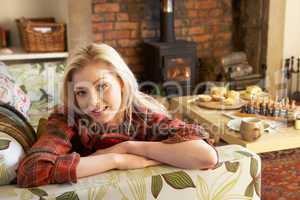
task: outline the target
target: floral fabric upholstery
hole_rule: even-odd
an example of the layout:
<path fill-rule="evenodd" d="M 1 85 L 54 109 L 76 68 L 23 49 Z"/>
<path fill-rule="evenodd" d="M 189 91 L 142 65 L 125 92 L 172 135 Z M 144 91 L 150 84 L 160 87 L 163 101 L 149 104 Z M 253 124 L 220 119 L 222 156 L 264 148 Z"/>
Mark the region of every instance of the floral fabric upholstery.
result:
<path fill-rule="evenodd" d="M 185 170 L 163 165 L 143 169 L 131 170 L 114 170 L 101 174 L 79 179 L 76 184 L 47 185 L 34 188 L 19 188 L 14 185 L 4 186 L 0 187 L 0 198 L 11 200 L 21 199 L 25 200 L 34 199 L 59 199 L 77 199 L 90 200 L 94 199 L 101 200 L 142 200 L 165 199 L 180 200 L 185 199 L 192 200 L 208 200 L 213 199 L 217 200 L 248 199 L 260 199 L 261 160 L 257 155 L 238 145 L 226 145 L 228 146 L 217 147 L 220 157 L 220 163 L 215 169 L 209 170 Z"/>
<path fill-rule="evenodd" d="M 63 62 L 46 62 L 42 63 L 35 63 L 17 64 L 9 65 L 8 70 L 9 74 L 13 77 L 16 82 L 29 97 L 31 102 L 31 106 L 28 114 L 31 124 L 36 128 L 41 117 L 46 117 L 50 114 L 49 110 L 56 104 L 60 103 L 61 95 L 61 87 L 63 79 L 64 67 L 65 67 Z"/>
<path fill-rule="evenodd" d="M 10 105 L 14 107 L 26 117 L 27 117 L 27 111 L 29 110 L 30 106 L 30 100 L 29 98 L 21 89 L 15 82 L 13 78 L 9 75 L 7 66 L 0 62 L 0 102 L 9 104 Z"/>

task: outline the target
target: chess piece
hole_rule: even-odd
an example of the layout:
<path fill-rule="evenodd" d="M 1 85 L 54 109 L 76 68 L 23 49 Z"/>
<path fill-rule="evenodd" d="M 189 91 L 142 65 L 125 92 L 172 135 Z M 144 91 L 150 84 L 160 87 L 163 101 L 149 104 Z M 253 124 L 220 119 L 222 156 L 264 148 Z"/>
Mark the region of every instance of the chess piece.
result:
<path fill-rule="evenodd" d="M 300 87 L 299 89 L 300 85 L 300 58 L 298 58 L 297 61 L 297 70 L 294 72 L 297 73 L 297 90 L 293 93 L 292 98 L 293 99 L 297 101 L 298 102 L 300 102 Z"/>
<path fill-rule="evenodd" d="M 275 104 L 275 108 L 274 117 L 279 117 L 280 112 L 279 108 L 279 104 L 277 101 Z"/>

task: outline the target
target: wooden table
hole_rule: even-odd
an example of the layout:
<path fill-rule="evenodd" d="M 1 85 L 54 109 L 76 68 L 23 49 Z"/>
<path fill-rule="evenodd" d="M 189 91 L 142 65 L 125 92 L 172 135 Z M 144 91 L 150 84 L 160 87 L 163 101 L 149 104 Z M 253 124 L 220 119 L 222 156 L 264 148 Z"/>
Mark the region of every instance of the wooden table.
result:
<path fill-rule="evenodd" d="M 184 97 L 175 97 L 171 99 L 170 104 L 169 110 L 173 111 L 175 116 L 183 118 L 189 118 L 195 122 L 200 124 L 209 131 L 218 142 L 219 138 L 223 140 L 229 144 L 238 144 L 243 146 L 257 153 L 269 152 L 274 151 L 296 148 L 300 148 L 300 130 L 297 130 L 290 126 L 290 127 L 285 126 L 272 131 L 271 133 L 265 133 L 257 140 L 253 142 L 249 142 L 242 140 L 240 134 L 227 128 L 227 123 L 230 119 L 222 114 L 223 111 L 210 109 L 202 108 L 192 103 L 187 102 L 195 97 L 192 96 L 188 96 Z"/>

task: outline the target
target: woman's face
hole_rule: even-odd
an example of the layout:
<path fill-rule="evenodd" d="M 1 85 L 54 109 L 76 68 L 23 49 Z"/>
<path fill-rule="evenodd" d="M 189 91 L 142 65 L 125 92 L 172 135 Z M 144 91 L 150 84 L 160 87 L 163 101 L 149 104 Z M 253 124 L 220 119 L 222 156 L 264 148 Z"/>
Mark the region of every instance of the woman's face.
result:
<path fill-rule="evenodd" d="M 113 74 L 110 66 L 104 62 L 99 61 L 94 63 L 90 64 L 75 72 L 73 76 L 75 100 L 81 111 L 92 117 L 93 119 L 102 124 L 107 123 L 120 123 L 120 117 L 121 116 L 120 110 L 122 99 L 122 82 L 117 76 Z"/>

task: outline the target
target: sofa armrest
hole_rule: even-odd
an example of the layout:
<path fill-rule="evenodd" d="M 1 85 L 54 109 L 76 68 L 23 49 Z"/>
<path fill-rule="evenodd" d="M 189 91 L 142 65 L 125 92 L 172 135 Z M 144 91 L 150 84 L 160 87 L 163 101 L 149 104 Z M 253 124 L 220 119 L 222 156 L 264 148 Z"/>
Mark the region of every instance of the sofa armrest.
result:
<path fill-rule="evenodd" d="M 217 147 L 220 157 L 220 164 L 213 169 L 207 170 L 186 170 L 163 165 L 134 170 L 114 170 L 93 176 L 82 178 L 75 184 L 47 185 L 32 189 L 22 189 L 18 188 L 14 185 L 0 187 L 0 195 L 2 190 L 11 195 L 8 199 L 17 199 L 22 196 L 26 195 L 31 196 L 33 200 L 38 196 L 46 199 L 76 197 L 80 199 L 101 199 L 105 200 L 114 199 L 134 199 L 138 200 L 155 199 L 170 199 L 174 200 L 191 199 L 220 199 L 224 200 L 241 199 L 260 199 L 261 173 L 261 161 L 258 155 L 238 145 L 226 145 L 228 146 Z"/>

